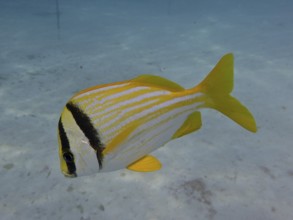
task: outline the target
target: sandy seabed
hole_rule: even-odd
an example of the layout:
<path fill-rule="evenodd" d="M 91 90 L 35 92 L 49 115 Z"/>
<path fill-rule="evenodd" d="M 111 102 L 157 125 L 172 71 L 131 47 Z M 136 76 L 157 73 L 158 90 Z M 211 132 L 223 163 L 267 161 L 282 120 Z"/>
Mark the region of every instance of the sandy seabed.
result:
<path fill-rule="evenodd" d="M 29 219 L 92 220 L 96 219 L 185 220 L 235 220 L 293 220 L 293 149 L 292 145 L 293 117 L 293 42 L 293 2 L 288 0 L 272 1 L 209 1 L 173 0 L 125 1 L 103 0 L 97 1 L 59 0 L 60 19 L 58 25 L 55 1 L 0 1 L 0 184 L 0 218 L 4 220 Z M 75 92 L 93 85 L 129 79 L 144 73 L 151 73 L 168 78 L 188 88 L 200 82 L 222 55 L 232 51 L 235 56 L 235 83 L 233 95 L 241 100 L 255 116 L 259 129 L 256 134 L 249 133 L 216 111 L 206 109 L 202 113 L 203 127 L 197 132 L 171 142 L 153 153 L 163 164 L 163 170 L 151 173 L 138 173 L 125 170 L 72 179 L 64 178 L 60 171 L 57 144 L 57 124 L 62 107 Z"/>

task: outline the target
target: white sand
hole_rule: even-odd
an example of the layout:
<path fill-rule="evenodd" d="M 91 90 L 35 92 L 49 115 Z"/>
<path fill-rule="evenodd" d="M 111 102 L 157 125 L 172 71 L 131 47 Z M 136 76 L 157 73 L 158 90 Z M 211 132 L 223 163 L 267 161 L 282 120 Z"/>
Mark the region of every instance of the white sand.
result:
<path fill-rule="evenodd" d="M 60 36 L 59 40 L 56 25 L 55 1 L 0 1 L 0 185 L 0 220 L 27 219 L 51 219 L 92 220 L 96 219 L 185 220 L 235 220 L 293 220 L 293 146 L 292 142 L 293 120 L 293 42 L 293 4 L 290 0 L 233 1 L 165 1 L 112 1 L 94 1 L 60 0 Z M 153 153 L 163 162 L 163 169 L 153 173 L 138 173 L 125 170 L 73 179 L 64 178 L 59 169 L 56 132 L 59 115 L 63 106 L 74 92 L 93 85 L 128 79 L 143 73 L 152 73 L 169 78 L 186 87 L 191 87 L 201 81 L 222 55 L 228 52 L 235 53 L 235 89 L 233 94 L 243 102 L 255 115 L 259 129 L 257 135 L 247 132 L 214 110 L 203 110 L 203 126 L 200 131 L 169 143 L 163 148 Z"/>

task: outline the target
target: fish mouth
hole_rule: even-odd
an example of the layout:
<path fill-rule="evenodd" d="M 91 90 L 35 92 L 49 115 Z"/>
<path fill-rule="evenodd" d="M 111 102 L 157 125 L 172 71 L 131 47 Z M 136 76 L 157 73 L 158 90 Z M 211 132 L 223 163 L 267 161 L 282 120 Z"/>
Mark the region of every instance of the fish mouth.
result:
<path fill-rule="evenodd" d="M 65 177 L 68 178 L 73 178 L 77 177 L 77 175 L 74 171 L 74 173 L 69 173 L 62 171 L 64 172 L 62 172 Z"/>

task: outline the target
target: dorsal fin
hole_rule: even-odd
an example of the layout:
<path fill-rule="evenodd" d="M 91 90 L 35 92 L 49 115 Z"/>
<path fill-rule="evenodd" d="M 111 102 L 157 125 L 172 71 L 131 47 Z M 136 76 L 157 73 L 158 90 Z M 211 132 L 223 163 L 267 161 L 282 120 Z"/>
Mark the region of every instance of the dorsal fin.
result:
<path fill-rule="evenodd" d="M 143 75 L 141 75 L 131 80 L 131 81 L 154 87 L 162 88 L 163 89 L 174 92 L 186 90 L 183 87 L 176 83 L 172 81 L 162 77 L 153 75 L 145 74 Z"/>

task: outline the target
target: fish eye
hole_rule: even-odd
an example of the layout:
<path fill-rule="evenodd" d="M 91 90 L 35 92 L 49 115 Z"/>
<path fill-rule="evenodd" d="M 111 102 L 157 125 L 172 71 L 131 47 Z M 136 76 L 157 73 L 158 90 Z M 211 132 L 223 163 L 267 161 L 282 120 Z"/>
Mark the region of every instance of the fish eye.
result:
<path fill-rule="evenodd" d="M 74 161 L 74 157 L 72 153 L 70 152 L 65 152 L 64 154 L 63 152 L 63 157 L 65 161 L 70 163 Z"/>

